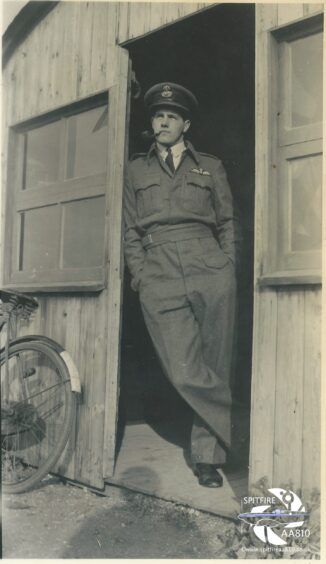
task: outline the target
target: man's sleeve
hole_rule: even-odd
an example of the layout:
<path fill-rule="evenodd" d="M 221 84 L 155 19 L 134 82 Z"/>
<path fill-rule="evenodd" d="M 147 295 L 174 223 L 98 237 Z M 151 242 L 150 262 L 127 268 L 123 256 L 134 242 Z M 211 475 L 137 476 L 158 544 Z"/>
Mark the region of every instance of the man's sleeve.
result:
<path fill-rule="evenodd" d="M 241 232 L 239 220 L 235 212 L 232 195 L 225 170 L 221 162 L 219 162 L 213 176 L 214 182 L 214 199 L 217 224 L 216 224 L 218 240 L 222 249 L 234 264 L 239 260 L 239 254 L 241 242 Z"/>
<path fill-rule="evenodd" d="M 124 233 L 124 248 L 126 261 L 132 276 L 131 288 L 137 292 L 139 285 L 145 258 L 145 252 L 142 246 L 140 234 L 137 229 L 136 222 L 137 215 L 136 210 L 136 199 L 132 181 L 132 175 L 129 164 L 127 167 L 125 178 L 124 197 L 124 222 L 125 226 Z"/>

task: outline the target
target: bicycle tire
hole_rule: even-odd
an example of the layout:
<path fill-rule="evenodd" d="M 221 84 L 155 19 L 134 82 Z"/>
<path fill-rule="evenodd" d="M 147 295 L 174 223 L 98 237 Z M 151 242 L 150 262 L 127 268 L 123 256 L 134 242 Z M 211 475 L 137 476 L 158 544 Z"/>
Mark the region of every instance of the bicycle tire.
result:
<path fill-rule="evenodd" d="M 1 424 L 2 478 L 2 489 L 4 493 L 14 494 L 22 493 L 35 487 L 53 468 L 66 446 L 76 411 L 76 398 L 71 389 L 70 376 L 67 366 L 56 350 L 44 342 L 26 340 L 9 346 L 8 362 L 9 372 L 9 382 L 7 387 L 11 389 L 6 398 L 1 394 L 1 415 L 5 414 Z M 0 360 L 0 369 L 5 365 L 5 355 L 3 351 Z M 5 370 L 1 370 L 1 385 L 2 387 Z"/>

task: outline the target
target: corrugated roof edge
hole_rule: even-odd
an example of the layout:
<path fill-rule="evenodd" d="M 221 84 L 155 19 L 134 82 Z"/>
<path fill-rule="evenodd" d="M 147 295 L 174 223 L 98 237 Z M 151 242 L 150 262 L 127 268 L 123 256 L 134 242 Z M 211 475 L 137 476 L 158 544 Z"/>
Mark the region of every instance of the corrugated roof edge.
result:
<path fill-rule="evenodd" d="M 25 5 L 10 24 L 3 35 L 2 44 L 2 64 L 4 68 L 17 47 L 37 24 L 58 4 L 58 1 L 51 1 L 48 0 L 44 1 L 32 1 Z"/>

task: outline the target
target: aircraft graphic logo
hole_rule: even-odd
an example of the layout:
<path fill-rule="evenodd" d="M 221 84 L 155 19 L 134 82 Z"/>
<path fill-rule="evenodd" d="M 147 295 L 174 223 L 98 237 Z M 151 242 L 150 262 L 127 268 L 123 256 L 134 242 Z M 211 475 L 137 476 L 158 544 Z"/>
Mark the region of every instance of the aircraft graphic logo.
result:
<path fill-rule="evenodd" d="M 250 512 L 240 513 L 238 517 L 244 522 L 248 524 L 258 539 L 265 543 L 276 546 L 283 546 L 287 545 L 287 540 L 292 537 L 299 538 L 305 536 L 310 536 L 305 533 L 310 533 L 309 529 L 298 531 L 303 525 L 308 514 L 301 500 L 293 491 L 281 488 L 272 488 L 267 491 L 272 494 L 273 498 L 266 497 L 266 501 L 275 500 L 276 503 L 265 505 L 259 505 L 252 507 Z"/>

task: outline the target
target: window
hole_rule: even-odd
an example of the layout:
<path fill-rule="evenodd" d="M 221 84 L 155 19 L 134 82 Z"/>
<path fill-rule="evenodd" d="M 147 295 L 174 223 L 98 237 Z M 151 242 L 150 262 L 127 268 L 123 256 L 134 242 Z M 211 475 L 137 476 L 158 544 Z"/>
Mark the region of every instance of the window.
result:
<path fill-rule="evenodd" d="M 105 198 L 107 169 L 108 106 L 106 97 L 100 96 L 13 128 L 10 151 L 11 169 L 8 176 L 10 192 L 12 196 L 9 200 L 8 217 L 14 217 L 10 228 L 7 232 L 7 248 L 13 250 L 7 260 L 6 283 L 16 287 L 50 289 L 70 288 L 95 289 L 104 286 L 104 269 Z"/>
<path fill-rule="evenodd" d="M 322 206 L 322 116 L 323 43 L 322 20 L 313 17 L 311 26 L 307 20 L 298 27 L 294 24 L 275 32 L 273 44 L 274 65 L 270 80 L 275 81 L 274 100 L 272 100 L 272 118 L 275 122 L 274 126 L 272 166 L 274 170 L 274 180 L 269 183 L 269 210 L 271 214 L 269 226 L 268 248 L 269 252 L 264 274 L 282 282 L 318 282 L 321 276 Z"/>

